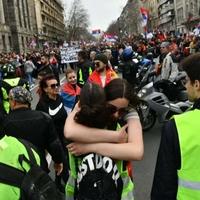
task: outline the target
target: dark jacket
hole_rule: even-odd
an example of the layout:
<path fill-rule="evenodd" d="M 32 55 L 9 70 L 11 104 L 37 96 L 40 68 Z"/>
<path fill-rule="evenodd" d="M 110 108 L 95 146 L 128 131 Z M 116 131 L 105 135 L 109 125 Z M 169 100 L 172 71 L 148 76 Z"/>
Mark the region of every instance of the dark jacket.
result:
<path fill-rule="evenodd" d="M 137 68 L 137 64 L 136 64 L 131 60 L 127 60 L 129 61 L 123 61 L 120 65 L 121 70 L 122 68 L 122 78 L 127 80 L 131 85 L 135 85 L 136 83 L 136 78 Z"/>
<path fill-rule="evenodd" d="M 27 108 L 20 108 L 10 112 L 6 117 L 3 123 L 3 126 L 2 133 L 11 136 L 24 139 L 30 142 L 37 147 L 41 158 L 42 166 L 44 169 L 48 171 L 48 168 L 45 156 L 45 149 L 49 152 L 52 157 L 52 158 L 55 163 L 59 163 L 63 162 L 63 156 L 64 152 L 63 152 L 61 144 L 57 136 L 54 124 L 52 119 L 45 113 L 38 111 L 31 110 Z"/>
<path fill-rule="evenodd" d="M 179 141 L 178 134 L 176 126 L 174 119 L 169 120 L 164 126 L 162 130 L 161 140 L 158 154 L 154 177 L 151 194 L 151 199 L 154 200 L 176 200 L 177 191 L 178 187 L 178 179 L 177 172 L 181 167 L 181 158 Z M 194 103 L 193 108 L 194 109 L 200 109 L 200 99 Z"/>
<path fill-rule="evenodd" d="M 63 99 L 58 95 L 56 100 L 54 100 L 50 99 L 47 95 L 44 95 L 39 101 L 37 105 L 36 106 L 36 110 L 39 110 L 44 112 L 48 114 L 53 120 L 54 124 L 56 128 L 57 133 L 62 143 L 64 142 L 64 127 L 65 121 L 67 117 L 67 113 L 64 107 Z"/>

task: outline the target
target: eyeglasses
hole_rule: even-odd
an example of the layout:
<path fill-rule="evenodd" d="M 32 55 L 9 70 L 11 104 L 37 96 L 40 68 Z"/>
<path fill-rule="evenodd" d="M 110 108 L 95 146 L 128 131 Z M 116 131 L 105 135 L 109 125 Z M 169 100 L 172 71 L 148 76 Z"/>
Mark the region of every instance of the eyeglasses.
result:
<path fill-rule="evenodd" d="M 49 88 L 54 89 L 60 86 L 59 85 L 57 82 L 56 84 L 52 84 L 47 87 L 51 87 Z"/>
<path fill-rule="evenodd" d="M 121 108 L 119 108 L 111 104 L 107 104 L 107 109 L 110 114 L 115 114 L 113 113 L 119 112 L 117 113 L 121 116 L 127 113 L 128 109 L 127 107 Z"/>

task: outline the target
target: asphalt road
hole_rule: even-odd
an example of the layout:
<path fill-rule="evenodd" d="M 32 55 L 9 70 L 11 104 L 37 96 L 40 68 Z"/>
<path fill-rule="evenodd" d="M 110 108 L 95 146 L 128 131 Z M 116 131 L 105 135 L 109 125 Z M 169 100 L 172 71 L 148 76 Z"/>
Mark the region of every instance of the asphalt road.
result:
<path fill-rule="evenodd" d="M 153 176 L 156 162 L 157 154 L 159 146 L 160 140 L 161 124 L 156 123 L 156 124 L 152 129 L 148 131 L 143 133 L 144 139 L 144 145 L 145 149 L 144 153 L 144 157 L 142 161 L 134 161 L 133 164 L 134 171 L 135 193 L 135 200 L 150 200 L 150 194 L 153 180 Z"/>
<path fill-rule="evenodd" d="M 156 123 L 156 125 L 150 130 L 146 132 L 144 132 L 144 142 L 145 150 L 144 157 L 142 161 L 134 161 L 133 164 L 133 172 L 135 187 L 135 200 L 150 200 L 150 194 L 153 178 L 154 170 L 156 162 L 157 153 L 159 145 L 160 139 L 161 124 Z M 37 83 L 36 86 L 32 89 L 33 99 L 32 104 L 32 108 L 34 109 L 38 101 L 38 96 L 36 93 L 37 87 Z M 60 80 L 63 81 L 64 79 L 64 74 L 60 75 Z M 55 176 L 52 174 L 51 172 L 51 176 Z"/>

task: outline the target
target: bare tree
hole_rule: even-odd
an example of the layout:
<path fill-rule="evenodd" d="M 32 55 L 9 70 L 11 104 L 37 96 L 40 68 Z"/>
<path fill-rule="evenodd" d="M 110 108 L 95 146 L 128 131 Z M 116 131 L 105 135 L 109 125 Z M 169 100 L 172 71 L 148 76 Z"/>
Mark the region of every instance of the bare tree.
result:
<path fill-rule="evenodd" d="M 86 9 L 83 6 L 81 2 L 81 0 L 74 0 L 72 4 L 71 9 L 70 8 L 69 14 L 66 20 L 67 36 L 68 41 L 84 39 L 84 33 L 86 33 L 88 32 L 87 29 L 89 26 L 89 16 Z"/>

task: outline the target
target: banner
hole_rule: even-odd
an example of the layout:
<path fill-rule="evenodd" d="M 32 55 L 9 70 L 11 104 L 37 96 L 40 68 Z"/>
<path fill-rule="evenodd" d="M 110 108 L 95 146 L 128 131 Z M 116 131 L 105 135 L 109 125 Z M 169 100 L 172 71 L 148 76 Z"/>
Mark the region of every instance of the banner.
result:
<path fill-rule="evenodd" d="M 61 61 L 62 64 L 71 63 L 78 62 L 78 53 L 80 50 L 81 49 L 77 46 L 74 46 L 70 47 L 64 46 L 66 47 L 63 47 L 60 49 Z"/>

